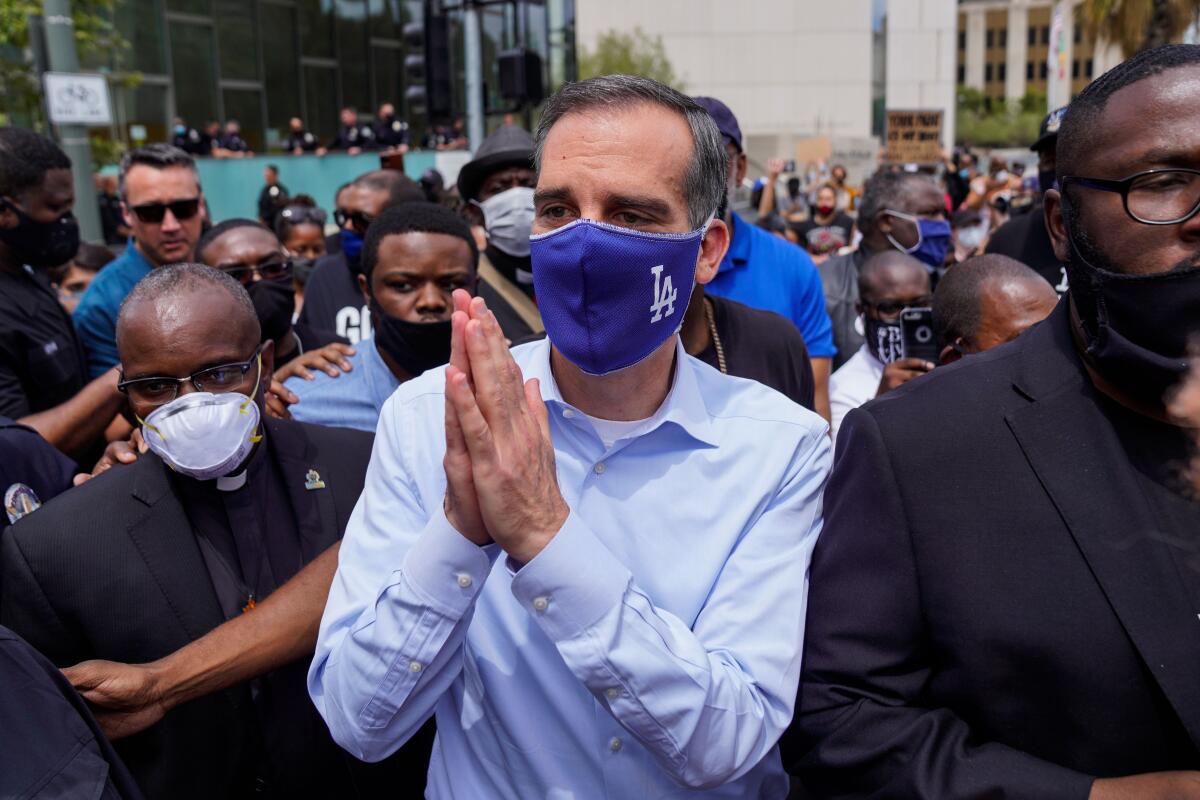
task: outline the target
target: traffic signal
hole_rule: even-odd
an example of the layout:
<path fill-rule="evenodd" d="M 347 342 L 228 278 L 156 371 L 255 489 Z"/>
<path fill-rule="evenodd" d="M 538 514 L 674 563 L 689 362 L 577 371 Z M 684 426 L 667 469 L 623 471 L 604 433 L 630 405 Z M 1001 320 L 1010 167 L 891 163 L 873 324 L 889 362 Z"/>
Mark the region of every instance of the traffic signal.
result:
<path fill-rule="evenodd" d="M 427 14 L 423 22 L 408 23 L 404 26 L 402 34 L 406 51 L 404 65 L 407 88 L 405 94 L 407 107 L 412 113 L 425 114 L 432 120 L 449 118 L 453 111 L 449 31 L 446 17 L 442 14 Z"/>

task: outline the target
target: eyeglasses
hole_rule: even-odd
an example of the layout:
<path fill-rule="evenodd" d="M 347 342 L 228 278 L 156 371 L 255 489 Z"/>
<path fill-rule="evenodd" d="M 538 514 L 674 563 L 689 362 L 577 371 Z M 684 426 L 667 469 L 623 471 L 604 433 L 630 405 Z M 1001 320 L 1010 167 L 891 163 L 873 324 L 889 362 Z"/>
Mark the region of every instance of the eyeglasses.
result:
<path fill-rule="evenodd" d="M 326 219 L 326 213 L 323 209 L 305 206 L 289 206 L 279 211 L 279 217 L 290 225 L 298 225 L 309 222 L 324 226 Z"/>
<path fill-rule="evenodd" d="M 890 318 L 898 316 L 903 309 L 908 308 L 924 307 L 931 306 L 933 298 L 930 294 L 909 301 L 901 300 L 884 300 L 874 304 L 864 299 L 860 301 L 864 307 L 875 310 L 881 317 Z"/>
<path fill-rule="evenodd" d="M 233 391 L 242 385 L 248 372 L 255 366 L 262 349 L 260 344 L 247 361 L 210 367 L 183 378 L 156 376 L 126 380 L 122 370 L 122 380 L 118 382 L 117 388 L 138 403 L 161 405 L 172 401 L 178 396 L 179 386 L 190 381 L 197 391 L 219 394 Z"/>
<path fill-rule="evenodd" d="M 364 234 L 372 221 L 372 217 L 361 211 L 351 211 L 341 208 L 337 208 L 334 213 L 334 219 L 339 228 L 344 228 L 349 222 L 359 234 Z"/>
<path fill-rule="evenodd" d="M 282 280 L 291 276 L 293 268 L 293 260 L 287 260 L 266 262 L 257 265 L 237 264 L 219 265 L 220 270 L 244 285 L 252 284 L 255 274 L 266 280 Z"/>
<path fill-rule="evenodd" d="M 1136 222 L 1151 225 L 1168 225 L 1182 223 L 1194 216 L 1200 208 L 1200 170 L 1184 169 L 1152 169 L 1137 173 L 1121 180 L 1114 180 L 1066 176 L 1059 181 L 1064 191 L 1067 185 L 1075 184 L 1088 188 L 1120 194 L 1126 214 Z"/>
<path fill-rule="evenodd" d="M 176 200 L 166 203 L 149 203 L 132 206 L 130 210 L 144 223 L 157 224 L 162 222 L 168 209 L 176 219 L 180 221 L 190 219 L 198 213 L 200 205 L 200 198 L 195 198 Z"/>

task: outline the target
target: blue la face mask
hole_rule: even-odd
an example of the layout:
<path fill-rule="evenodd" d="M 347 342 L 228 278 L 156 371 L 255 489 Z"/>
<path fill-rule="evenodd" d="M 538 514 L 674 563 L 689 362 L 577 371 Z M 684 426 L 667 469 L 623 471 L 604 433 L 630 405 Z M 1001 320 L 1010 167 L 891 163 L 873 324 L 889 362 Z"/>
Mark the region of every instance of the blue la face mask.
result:
<path fill-rule="evenodd" d="M 549 340 L 562 355 L 587 374 L 602 375 L 627 368 L 646 358 L 680 329 L 692 291 L 701 241 L 709 223 L 694 231 L 681 234 L 641 232 L 583 218 L 549 233 L 530 237 L 535 296 Z"/>
<path fill-rule="evenodd" d="M 941 267 L 952 244 L 952 233 L 950 224 L 946 220 L 921 218 L 913 215 L 888 209 L 885 213 L 913 222 L 918 232 L 918 242 L 910 248 L 904 247 L 895 240 L 890 233 L 886 236 L 895 248 L 920 260 L 931 270 Z"/>
<path fill-rule="evenodd" d="M 342 251 L 346 256 L 348 261 L 352 264 L 357 264 L 360 257 L 363 244 L 363 238 L 355 231 L 343 228 L 339 230 L 339 239 Z"/>

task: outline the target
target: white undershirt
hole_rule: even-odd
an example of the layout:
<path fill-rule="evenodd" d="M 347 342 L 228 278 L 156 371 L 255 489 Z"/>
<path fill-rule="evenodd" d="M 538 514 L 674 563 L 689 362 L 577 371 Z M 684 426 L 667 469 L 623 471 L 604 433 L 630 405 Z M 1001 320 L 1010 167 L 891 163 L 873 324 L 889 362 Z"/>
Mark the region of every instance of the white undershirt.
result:
<path fill-rule="evenodd" d="M 615 442 L 632 434 L 647 423 L 648 419 L 629 421 L 599 419 L 580 412 L 583 417 L 588 420 L 604 445 L 606 450 L 610 449 Z"/>

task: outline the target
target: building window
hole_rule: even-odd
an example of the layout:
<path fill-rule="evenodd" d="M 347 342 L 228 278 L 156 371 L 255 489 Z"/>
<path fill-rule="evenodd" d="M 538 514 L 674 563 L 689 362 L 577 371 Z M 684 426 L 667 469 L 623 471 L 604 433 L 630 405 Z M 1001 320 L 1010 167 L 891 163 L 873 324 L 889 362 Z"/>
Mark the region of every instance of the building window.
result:
<path fill-rule="evenodd" d="M 1094 72 L 1094 66 L 1093 59 L 1090 58 L 1085 61 L 1085 77 L 1089 79 L 1093 78 Z"/>
<path fill-rule="evenodd" d="M 1044 61 L 1040 63 L 1040 76 L 1041 80 L 1047 80 L 1048 76 L 1048 63 Z"/>
<path fill-rule="evenodd" d="M 966 31 L 958 31 L 958 48 L 961 52 L 966 49 Z"/>
<path fill-rule="evenodd" d="M 1034 80 L 1035 72 L 1035 66 L 1033 62 L 1027 62 L 1026 69 L 1026 80 L 1030 81 Z"/>
<path fill-rule="evenodd" d="M 1080 76 L 1080 63 L 1078 59 L 1072 61 L 1072 78 L 1077 80 Z"/>
<path fill-rule="evenodd" d="M 1028 38 L 1027 43 L 1031 46 L 1036 44 L 1037 40 L 1037 26 L 1030 26 L 1028 29 Z"/>
<path fill-rule="evenodd" d="M 1050 41 L 1050 28 L 1047 24 L 1047 26 L 1042 26 L 1041 31 L 1041 38 L 1042 44 L 1049 45 Z"/>
<path fill-rule="evenodd" d="M 989 63 L 985 65 L 985 83 L 990 83 L 993 79 L 993 65 Z"/>
<path fill-rule="evenodd" d="M 997 65 L 997 70 L 998 74 L 997 79 L 1000 82 L 1004 82 L 1006 79 L 1006 63 L 1001 63 Z"/>
<path fill-rule="evenodd" d="M 986 49 L 992 49 L 994 45 L 994 31 L 990 29 L 986 31 Z"/>
<path fill-rule="evenodd" d="M 1007 29 L 1001 29 L 999 32 L 999 48 L 1006 48 L 1007 44 Z"/>
<path fill-rule="evenodd" d="M 965 84 L 965 66 L 961 64 L 957 66 L 957 84 L 961 85 Z"/>

